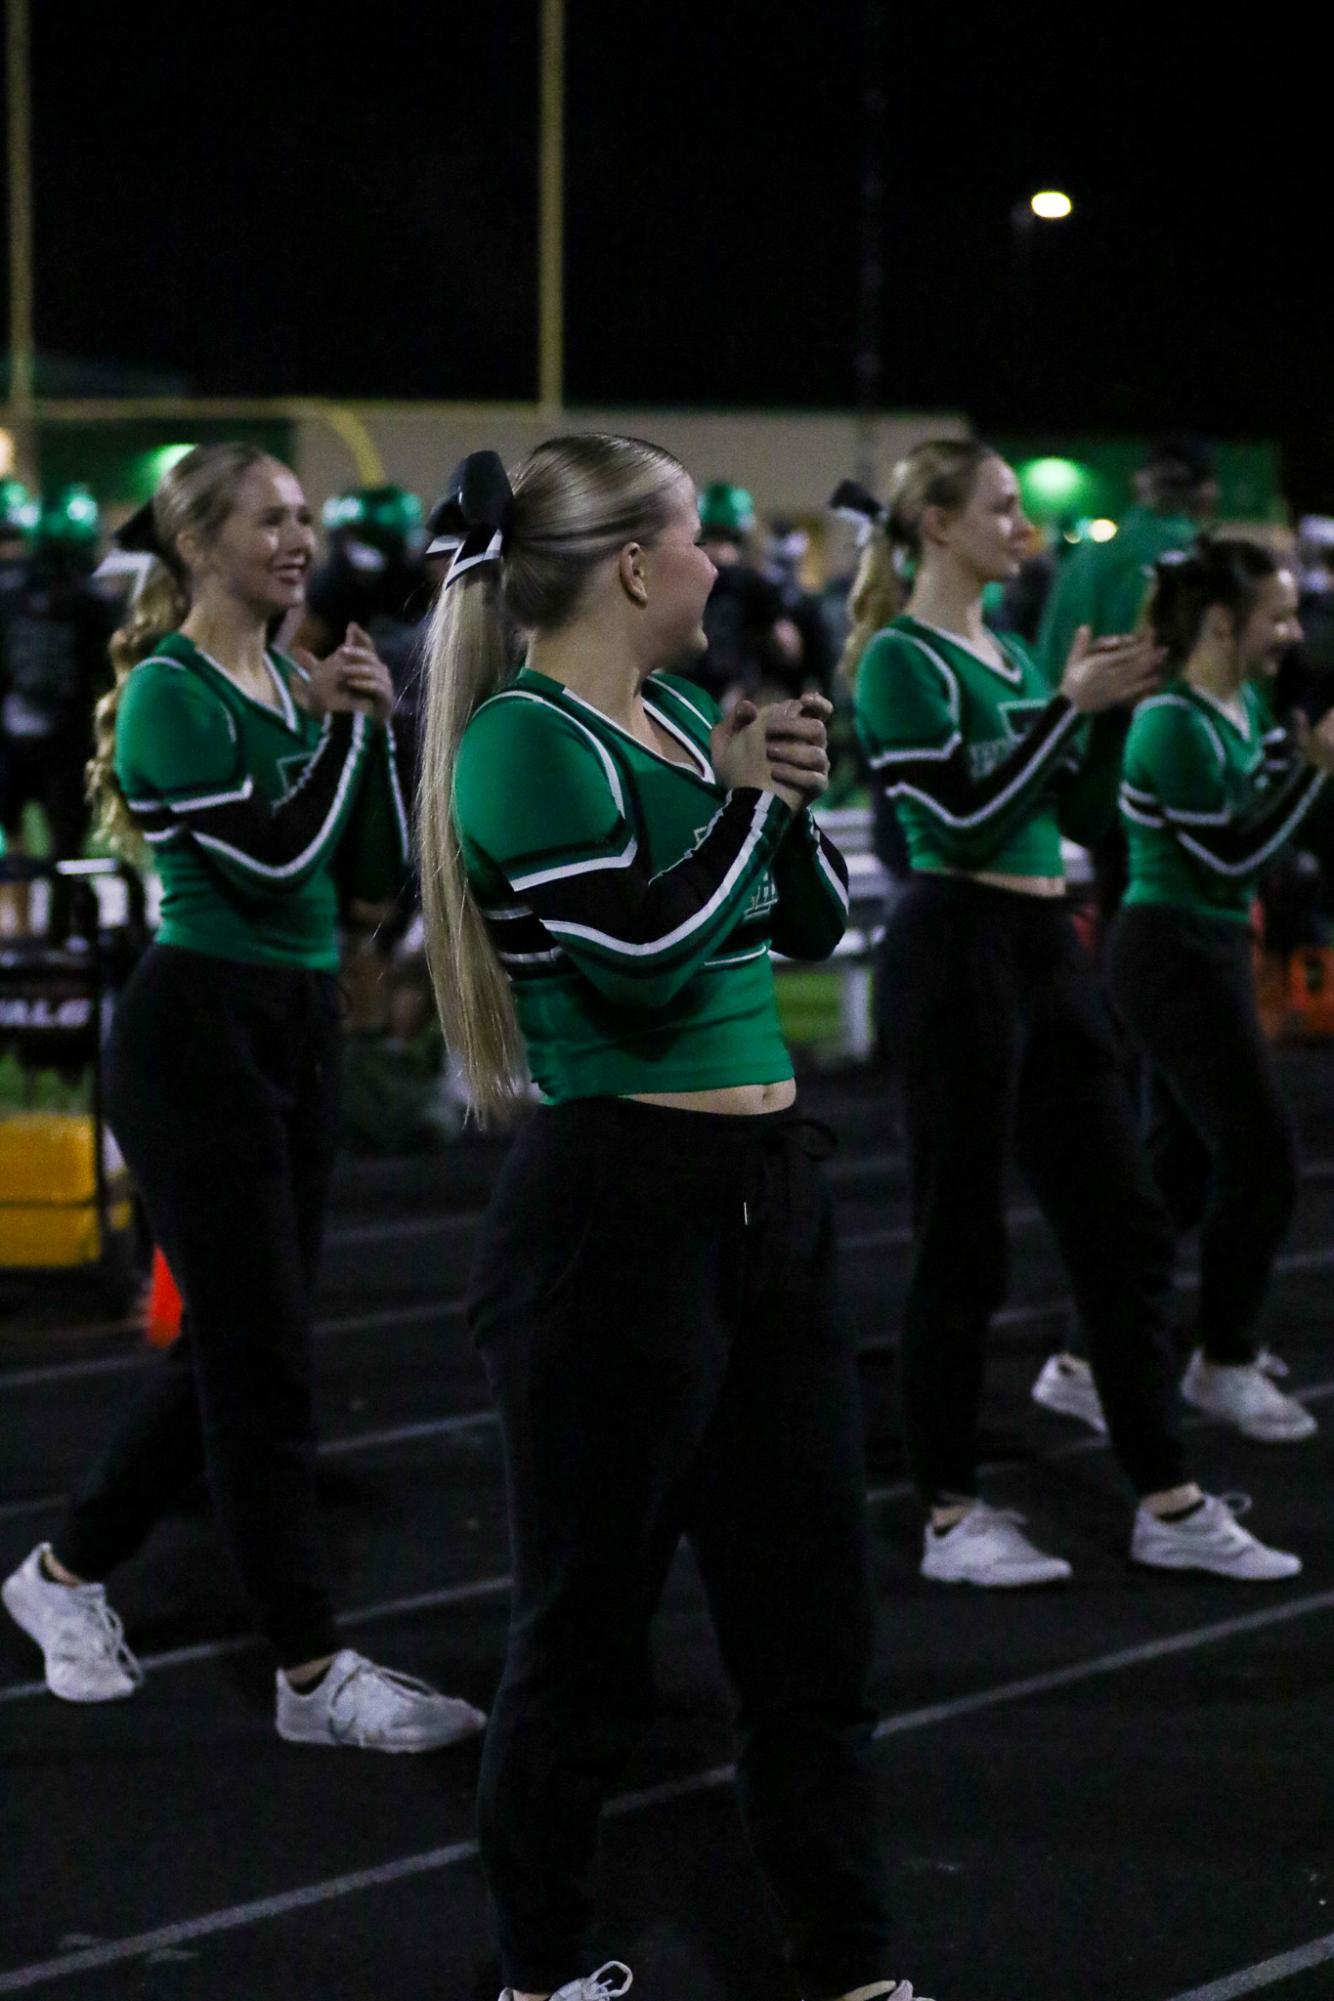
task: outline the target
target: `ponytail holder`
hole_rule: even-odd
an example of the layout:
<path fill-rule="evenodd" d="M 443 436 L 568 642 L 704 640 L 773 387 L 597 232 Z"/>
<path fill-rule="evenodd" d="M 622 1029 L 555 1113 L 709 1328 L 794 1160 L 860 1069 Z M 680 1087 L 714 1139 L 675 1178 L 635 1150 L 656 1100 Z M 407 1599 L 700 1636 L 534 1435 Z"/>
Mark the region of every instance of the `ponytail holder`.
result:
<path fill-rule="evenodd" d="M 857 529 L 858 547 L 864 546 L 877 528 L 887 529 L 890 511 L 872 495 L 869 490 L 856 481 L 844 480 L 836 488 L 827 505 L 837 516 L 852 523 Z"/>
<path fill-rule="evenodd" d="M 443 585 L 444 589 L 481 564 L 502 562 L 512 530 L 514 495 L 501 458 L 494 451 L 478 451 L 465 458 L 451 475 L 445 492 L 428 517 L 427 526 L 431 536 L 425 554 L 435 555 L 453 551 L 453 559 Z"/>

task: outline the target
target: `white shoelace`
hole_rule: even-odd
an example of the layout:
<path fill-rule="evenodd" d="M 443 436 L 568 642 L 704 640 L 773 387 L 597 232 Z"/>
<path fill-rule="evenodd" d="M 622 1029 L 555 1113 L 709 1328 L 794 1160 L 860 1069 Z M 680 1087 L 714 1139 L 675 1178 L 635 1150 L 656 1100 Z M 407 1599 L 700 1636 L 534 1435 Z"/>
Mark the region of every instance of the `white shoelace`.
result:
<path fill-rule="evenodd" d="M 77 1660 L 88 1655 L 90 1639 L 98 1656 L 113 1661 L 138 1685 L 143 1682 L 143 1671 L 125 1642 L 123 1622 L 109 1604 L 102 1585 L 73 1587 L 80 1595 L 78 1616 L 64 1618 L 57 1632 L 55 1649 L 62 1658 Z"/>
<path fill-rule="evenodd" d="M 366 1743 L 365 1719 L 358 1716 L 355 1700 L 350 1720 L 341 1726 L 335 1710 L 343 1699 L 362 1679 L 390 1691 L 400 1704 L 410 1703 L 412 1698 L 438 1700 L 440 1694 L 424 1680 L 386 1668 L 358 1655 L 348 1670 L 329 1692 L 329 1732 L 339 1741 L 361 1747 Z"/>
<path fill-rule="evenodd" d="M 584 1984 L 584 2001 L 615 2001 L 615 1997 L 626 1995 L 633 1982 L 633 1975 L 630 1969 L 621 1962 L 608 1962 L 597 1970 Z M 611 1986 L 609 1976 L 617 1974 L 625 1975 L 623 1983 L 617 1986 Z"/>
<path fill-rule="evenodd" d="M 1002 1523 L 1022 1530 L 1027 1518 L 1020 1510 L 1011 1508 L 1007 1509 L 998 1508 L 984 1501 L 979 1501 L 972 1505 L 956 1526 L 963 1526 L 970 1523 L 982 1528 Z M 896 1996 L 891 1994 L 887 2001 L 896 2001 Z"/>

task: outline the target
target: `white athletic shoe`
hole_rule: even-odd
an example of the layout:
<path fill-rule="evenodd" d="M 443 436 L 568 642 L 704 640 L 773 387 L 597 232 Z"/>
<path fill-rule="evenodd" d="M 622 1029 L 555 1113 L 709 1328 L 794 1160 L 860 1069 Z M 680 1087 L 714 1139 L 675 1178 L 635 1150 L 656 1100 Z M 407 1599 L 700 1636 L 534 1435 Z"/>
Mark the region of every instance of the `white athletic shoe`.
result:
<path fill-rule="evenodd" d="M 371 1749 L 394 1753 L 412 1753 L 433 1750 L 477 1734 L 485 1727 L 486 1716 L 466 1702 L 440 1693 L 426 1682 L 383 1668 L 348 1648 L 337 1653 L 321 1682 L 307 1693 L 294 1689 L 281 1669 L 277 1675 L 276 1723 L 279 1735 L 288 1741 Z"/>
<path fill-rule="evenodd" d="M 1253 1440 L 1275 1443 L 1298 1441 L 1311 1437 L 1319 1429 L 1314 1415 L 1294 1397 L 1277 1388 L 1270 1372 L 1275 1358 L 1267 1356 L 1245 1364 L 1219 1364 L 1208 1361 L 1200 1349 L 1191 1355 L 1181 1386 L 1183 1398 L 1195 1408 L 1231 1426 Z"/>
<path fill-rule="evenodd" d="M 1080 1421 L 1102 1436 L 1108 1428 L 1090 1366 L 1083 1358 L 1067 1353 L 1058 1353 L 1049 1357 L 1032 1387 L 1031 1396 L 1039 1404 L 1060 1414 Z"/>
<path fill-rule="evenodd" d="M 1071 1566 L 1063 1559 L 1041 1553 L 1021 1531 L 1022 1516 L 978 1501 L 956 1525 L 941 1532 L 928 1522 L 925 1532 L 921 1575 L 939 1582 L 972 1584 L 989 1588 L 1008 1588 L 1064 1582 L 1072 1576 Z"/>
<path fill-rule="evenodd" d="M 622 1962 L 609 1962 L 588 1977 L 564 1985 L 551 1996 L 551 2001 L 615 2001 L 615 1997 L 624 1996 L 633 1984 L 633 1974 Z M 513 2001 L 514 1990 L 508 1987 L 500 1995 L 500 2001 Z M 624 1975 L 623 1984 L 611 1985 L 611 1976 Z"/>
<path fill-rule="evenodd" d="M 144 1681 L 143 1670 L 125 1642 L 122 1622 L 109 1606 L 102 1584 L 64 1585 L 47 1577 L 42 1560 L 51 1547 L 43 1542 L 0 1587 L 0 1598 L 14 1620 L 44 1652 L 46 1684 L 54 1695 L 71 1702 L 91 1703 L 118 1700 L 131 1696 Z"/>
<path fill-rule="evenodd" d="M 1242 1527 L 1237 1517 L 1251 1506 L 1248 1496 L 1205 1497 L 1203 1504 L 1182 1520 L 1164 1521 L 1142 1506 L 1137 1509 L 1132 1532 L 1131 1558 L 1134 1563 L 1171 1571 L 1204 1570 L 1235 1581 L 1269 1582 L 1293 1578 L 1303 1569 L 1299 1556 L 1268 1547 Z"/>

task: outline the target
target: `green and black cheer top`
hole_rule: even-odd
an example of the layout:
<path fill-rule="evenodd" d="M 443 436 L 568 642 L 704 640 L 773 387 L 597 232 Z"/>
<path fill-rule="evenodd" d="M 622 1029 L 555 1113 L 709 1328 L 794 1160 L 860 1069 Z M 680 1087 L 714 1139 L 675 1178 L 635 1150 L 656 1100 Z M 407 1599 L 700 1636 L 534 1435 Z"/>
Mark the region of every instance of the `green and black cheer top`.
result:
<path fill-rule="evenodd" d="M 912 865 L 916 871 L 982 871 L 1052 879 L 1063 875 L 1061 834 L 1088 845 L 1114 815 L 1121 725 L 1090 726 L 1061 692 L 1054 690 L 1028 648 L 1011 634 L 996 635 L 1002 661 L 994 664 L 959 636 L 904 614 L 873 638 L 860 662 L 855 687 L 855 723 L 874 779 L 892 802 L 905 834 Z"/>
<path fill-rule="evenodd" d="M 336 712 L 317 723 L 293 699 L 292 683 L 305 678 L 297 665 L 275 651 L 266 655 L 279 708 L 245 694 L 224 670 L 179 632 L 169 635 L 127 678 L 116 718 L 115 776 L 135 822 L 153 851 L 163 891 L 159 942 L 233 960 L 336 971 L 338 907 L 343 896 L 375 901 L 396 893 L 408 871 L 408 826 L 396 768 L 392 732 L 360 713 Z"/>
<path fill-rule="evenodd" d="M 720 787 L 709 759 L 709 737 L 719 712 L 708 696 L 690 682 L 655 673 L 642 691 L 651 718 L 682 748 L 684 763 L 656 753 L 562 684 L 526 668 L 473 716 L 464 734 L 456 766 L 454 812 L 468 878 L 511 984 L 533 1076 L 548 1103 L 592 1096 L 709 1089 L 786 1080 L 794 1074 L 778 1021 L 770 948 L 803 960 L 827 957 L 843 934 L 848 904 L 847 867 L 807 811 L 796 815 L 773 792 Z"/>
<path fill-rule="evenodd" d="M 1127 738 L 1120 805 L 1128 840 L 1130 877 L 1125 903 L 1172 905 L 1202 916 L 1245 923 L 1261 872 L 1297 828 L 1322 791 L 1325 776 L 1298 754 L 1286 731 L 1276 725 L 1263 692 L 1249 682 L 1240 689 L 1241 720 L 1182 677 L 1138 706 Z"/>

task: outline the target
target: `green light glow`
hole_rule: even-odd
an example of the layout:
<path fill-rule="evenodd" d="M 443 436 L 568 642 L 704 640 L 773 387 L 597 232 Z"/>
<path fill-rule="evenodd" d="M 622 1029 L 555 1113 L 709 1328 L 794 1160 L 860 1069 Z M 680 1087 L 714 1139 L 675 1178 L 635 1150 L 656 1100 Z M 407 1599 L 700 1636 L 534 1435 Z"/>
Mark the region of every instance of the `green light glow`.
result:
<path fill-rule="evenodd" d="M 1019 468 L 1020 483 L 1028 503 L 1044 511 L 1070 508 L 1085 494 L 1089 478 L 1088 469 L 1078 462 L 1063 457 L 1043 457 L 1028 462 Z"/>
<path fill-rule="evenodd" d="M 196 448 L 191 443 L 173 443 L 159 448 L 148 455 L 153 473 L 154 486 L 177 464 Z"/>

